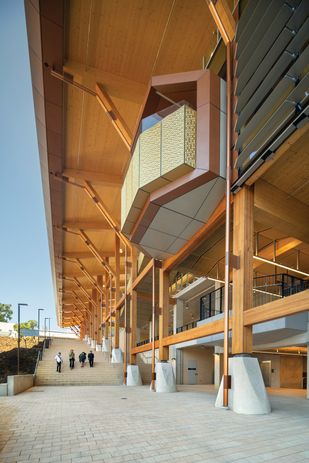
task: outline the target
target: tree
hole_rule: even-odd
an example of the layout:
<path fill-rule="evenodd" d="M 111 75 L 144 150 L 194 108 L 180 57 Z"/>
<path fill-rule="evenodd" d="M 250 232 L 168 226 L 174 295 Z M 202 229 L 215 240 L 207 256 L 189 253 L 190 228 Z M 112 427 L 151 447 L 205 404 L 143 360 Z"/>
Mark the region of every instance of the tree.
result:
<path fill-rule="evenodd" d="M 9 322 L 12 318 L 13 314 L 13 310 L 11 308 L 11 304 L 6 304 L 0 303 L 0 322 Z"/>
<path fill-rule="evenodd" d="M 33 329 L 37 327 L 37 321 L 33 320 L 29 320 L 26 322 L 21 322 L 20 325 L 20 330 L 25 329 Z M 21 338 L 23 338 L 25 344 L 25 348 L 27 345 L 27 340 L 31 338 L 32 337 L 26 336 L 21 336 Z M 16 322 L 14 325 L 14 330 L 17 331 L 18 331 L 18 325 Z"/>

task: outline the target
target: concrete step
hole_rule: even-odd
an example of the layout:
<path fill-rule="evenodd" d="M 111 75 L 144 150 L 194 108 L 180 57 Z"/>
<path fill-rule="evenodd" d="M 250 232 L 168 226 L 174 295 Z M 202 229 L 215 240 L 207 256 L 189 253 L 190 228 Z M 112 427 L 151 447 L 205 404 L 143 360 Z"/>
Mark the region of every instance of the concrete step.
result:
<path fill-rule="evenodd" d="M 111 364 L 109 354 L 100 352 L 90 348 L 90 346 L 82 341 L 69 339 L 54 339 L 49 348 L 44 351 L 43 360 L 39 362 L 35 382 L 36 385 L 99 385 L 119 385 L 123 383 L 123 364 Z M 94 353 L 95 357 L 94 362 L 94 368 L 90 368 L 87 361 L 82 369 L 77 358 L 82 351 L 88 354 L 91 349 Z M 56 367 L 55 356 L 60 351 L 64 360 L 61 373 L 56 372 Z M 74 350 L 76 359 L 75 363 L 75 367 L 72 371 L 69 367 L 69 353 L 72 348 Z"/>

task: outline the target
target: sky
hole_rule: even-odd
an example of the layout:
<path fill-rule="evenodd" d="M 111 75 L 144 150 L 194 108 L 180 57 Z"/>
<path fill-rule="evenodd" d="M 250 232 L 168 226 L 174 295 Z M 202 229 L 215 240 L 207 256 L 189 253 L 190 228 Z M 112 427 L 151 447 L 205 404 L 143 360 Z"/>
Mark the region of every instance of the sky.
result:
<path fill-rule="evenodd" d="M 41 179 L 35 122 L 26 28 L 23 0 L 0 0 L 0 61 L 1 65 L 0 82 L 0 228 L 0 303 L 11 303 L 14 311 L 13 322 L 17 321 L 17 303 L 27 303 L 28 307 L 21 308 L 21 321 L 32 319 L 37 320 L 37 308 L 45 309 L 40 318 L 51 317 L 51 329 L 57 328 L 55 305 L 53 291 Z"/>

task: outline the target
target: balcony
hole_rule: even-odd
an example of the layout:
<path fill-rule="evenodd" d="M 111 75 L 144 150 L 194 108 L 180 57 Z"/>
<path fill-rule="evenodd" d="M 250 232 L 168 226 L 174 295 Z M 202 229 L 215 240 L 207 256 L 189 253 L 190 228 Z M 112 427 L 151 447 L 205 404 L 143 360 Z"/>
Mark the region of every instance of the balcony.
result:
<path fill-rule="evenodd" d="M 309 288 L 309 281 L 305 280 L 286 274 L 278 274 L 276 275 L 268 275 L 254 278 L 253 283 L 253 303 L 252 307 L 256 307 L 261 306 L 269 302 L 292 295 L 305 290 Z M 200 317 L 183 326 L 177 328 L 176 333 L 192 329 L 197 326 L 197 323 L 201 321 L 223 313 L 224 309 L 224 287 L 222 287 L 201 297 L 200 302 Z M 232 310 L 232 286 L 230 286 L 229 310 Z"/>

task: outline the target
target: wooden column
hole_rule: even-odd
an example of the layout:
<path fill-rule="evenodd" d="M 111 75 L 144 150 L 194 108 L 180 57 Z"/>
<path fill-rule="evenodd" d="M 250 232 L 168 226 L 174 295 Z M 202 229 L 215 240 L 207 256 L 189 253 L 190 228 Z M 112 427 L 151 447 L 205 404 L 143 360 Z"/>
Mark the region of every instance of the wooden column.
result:
<path fill-rule="evenodd" d="M 252 327 L 244 327 L 244 323 L 243 319 L 244 311 L 252 307 L 253 295 L 253 238 L 254 232 L 253 225 L 253 191 L 251 187 L 245 186 L 234 196 L 233 229 L 233 254 L 239 257 L 239 262 L 238 269 L 233 268 L 233 286 L 232 309 L 232 354 L 249 353 L 252 351 Z"/>
<path fill-rule="evenodd" d="M 103 295 L 98 293 L 97 304 L 97 337 L 96 339 L 98 344 L 102 344 L 102 305 Z M 99 286 L 103 289 L 103 275 L 98 275 L 97 278 L 97 282 Z"/>
<path fill-rule="evenodd" d="M 111 274 L 109 274 L 109 328 L 110 348 L 110 358 L 111 358 L 113 346 L 113 338 L 112 327 L 113 319 L 112 315 L 113 305 L 112 298 L 113 300 L 113 279 Z"/>
<path fill-rule="evenodd" d="M 159 357 L 160 361 L 169 359 L 169 346 L 163 346 L 163 338 L 168 336 L 169 310 L 169 273 L 160 268 L 159 271 Z"/>
<path fill-rule="evenodd" d="M 156 309 L 157 305 L 156 290 L 156 263 L 154 259 L 153 263 L 152 272 L 152 328 L 151 342 L 152 344 L 152 379 L 150 389 L 151 391 L 155 391 L 155 383 L 156 379 L 155 366 L 155 327 Z"/>
<path fill-rule="evenodd" d="M 129 327 L 130 333 L 130 351 L 129 364 L 136 364 L 136 354 L 133 354 L 132 351 L 136 346 L 136 341 L 137 319 L 137 290 L 132 290 L 130 302 L 130 329 Z M 133 247 L 131 257 L 131 273 L 132 277 L 131 281 L 133 283 L 137 276 L 137 251 L 135 247 Z"/>
<path fill-rule="evenodd" d="M 89 301 L 88 306 L 90 312 L 89 321 L 89 335 L 92 340 L 93 338 L 93 307 L 91 301 L 90 303 Z"/>
<path fill-rule="evenodd" d="M 96 288 L 93 288 L 92 291 L 92 298 L 95 303 L 96 304 L 92 306 L 93 314 L 93 338 L 91 339 L 97 340 L 98 332 L 98 292 Z"/>
<path fill-rule="evenodd" d="M 117 307 L 117 303 L 120 298 L 121 298 L 120 283 L 120 275 L 121 271 L 120 266 L 120 242 L 119 238 L 115 233 L 115 307 Z M 114 344 L 114 348 L 119 348 L 119 310 L 115 309 L 115 326 L 114 331 L 115 329 Z"/>
<path fill-rule="evenodd" d="M 84 322 L 83 322 L 80 327 L 80 340 L 83 340 L 85 336 L 85 326 Z"/>
<path fill-rule="evenodd" d="M 104 280 L 105 278 L 105 318 L 106 318 L 109 312 L 110 301 L 109 296 L 109 276 L 107 271 L 106 270 Z M 104 329 L 104 338 L 107 339 L 108 339 L 108 322 L 105 322 Z"/>

